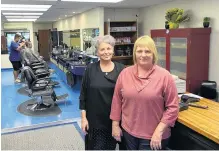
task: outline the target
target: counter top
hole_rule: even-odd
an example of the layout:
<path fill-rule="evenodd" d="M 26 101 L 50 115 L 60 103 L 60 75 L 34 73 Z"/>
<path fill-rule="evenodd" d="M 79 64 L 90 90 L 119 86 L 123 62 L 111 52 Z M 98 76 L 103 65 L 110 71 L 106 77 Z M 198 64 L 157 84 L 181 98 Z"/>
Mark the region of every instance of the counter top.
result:
<path fill-rule="evenodd" d="M 219 144 L 219 103 L 208 99 L 202 98 L 201 97 L 200 102 L 198 102 L 195 104 L 206 105 L 208 106 L 208 109 L 202 109 L 194 107 L 189 107 L 189 109 L 187 110 L 182 111 L 179 113 L 178 122 L 186 126 L 200 134 L 215 142 Z"/>

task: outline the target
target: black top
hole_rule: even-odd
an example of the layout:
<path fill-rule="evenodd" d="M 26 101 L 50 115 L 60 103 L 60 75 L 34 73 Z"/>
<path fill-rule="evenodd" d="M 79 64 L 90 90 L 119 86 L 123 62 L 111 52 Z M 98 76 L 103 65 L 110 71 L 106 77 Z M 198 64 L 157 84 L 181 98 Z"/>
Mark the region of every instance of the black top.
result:
<path fill-rule="evenodd" d="M 82 82 L 81 90 L 79 100 L 80 98 L 80 109 L 82 110 L 86 110 L 86 115 L 89 125 L 89 129 L 95 128 L 100 129 L 108 129 L 110 130 L 112 126 L 112 122 L 109 117 L 110 115 L 112 99 L 116 82 L 117 79 L 120 72 L 124 69 L 124 65 L 116 62 L 114 62 L 115 65 L 114 70 L 108 73 L 102 72 L 101 68 L 100 67 L 100 62 L 96 62 L 88 65 L 85 72 L 83 77 Z"/>

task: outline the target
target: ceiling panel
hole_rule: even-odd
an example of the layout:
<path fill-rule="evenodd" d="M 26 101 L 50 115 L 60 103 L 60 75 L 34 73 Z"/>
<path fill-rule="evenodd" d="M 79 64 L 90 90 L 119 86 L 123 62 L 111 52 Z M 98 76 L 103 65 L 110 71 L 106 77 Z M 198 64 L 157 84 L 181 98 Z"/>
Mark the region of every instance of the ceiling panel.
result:
<path fill-rule="evenodd" d="M 109 4 L 108 7 L 117 8 L 140 8 L 153 5 L 160 4 L 172 1 L 175 1 L 173 0 L 127 0 L 114 4 Z"/>
<path fill-rule="evenodd" d="M 45 12 L 43 12 L 43 15 L 38 18 L 36 22 L 54 21 L 58 19 L 59 18 L 64 18 L 72 16 L 78 13 L 81 13 L 87 10 L 98 7 L 117 8 L 139 8 L 154 5 L 168 2 L 174 0 L 125 0 L 121 2 L 113 4 L 105 3 L 97 3 L 77 2 L 63 2 L 59 0 L 58 1 L 56 0 L 2 0 L 1 3 L 4 4 L 26 4 L 45 5 L 53 5 Z M 6 17 L 2 16 L 2 19 L 5 20 L 5 18 Z M 26 11 L 24 12 L 24 10 L 23 13 L 27 13 Z M 12 12 L 16 12 L 14 11 L 9 11 Z M 1 12 L 5 12 L 7 11 L 3 11 Z M 75 14 L 72 12 L 76 12 Z M 21 12 L 22 12 L 22 11 L 18 11 Z"/>

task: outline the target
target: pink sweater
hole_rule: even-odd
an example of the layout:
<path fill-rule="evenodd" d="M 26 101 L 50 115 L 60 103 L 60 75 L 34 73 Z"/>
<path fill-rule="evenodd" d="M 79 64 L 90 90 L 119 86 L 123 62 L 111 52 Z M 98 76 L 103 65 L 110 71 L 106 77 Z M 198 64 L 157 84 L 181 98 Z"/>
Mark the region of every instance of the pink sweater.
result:
<path fill-rule="evenodd" d="M 173 79 L 170 73 L 166 70 L 156 65 L 153 66 L 153 67 L 144 78 L 139 78 L 137 75 L 137 65 L 134 65 L 123 70 L 118 77 L 116 85 L 112 102 L 111 113 L 110 118 L 113 120 L 118 121 L 122 120 L 122 128 L 130 134 L 138 138 L 151 139 L 154 132 L 159 123 L 162 122 L 169 126 L 167 130 L 163 134 L 163 140 L 169 137 L 171 133 L 170 131 L 170 127 L 173 127 L 177 119 L 179 110 L 177 90 Z"/>

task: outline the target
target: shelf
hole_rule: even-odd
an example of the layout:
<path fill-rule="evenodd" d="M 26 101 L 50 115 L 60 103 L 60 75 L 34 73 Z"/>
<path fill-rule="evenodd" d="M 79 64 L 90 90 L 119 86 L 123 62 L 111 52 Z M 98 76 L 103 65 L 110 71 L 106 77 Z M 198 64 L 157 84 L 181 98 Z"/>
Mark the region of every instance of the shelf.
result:
<path fill-rule="evenodd" d="M 134 43 L 122 43 L 120 44 L 118 43 L 114 45 L 118 46 L 117 45 L 119 46 L 124 45 L 134 45 Z"/>
<path fill-rule="evenodd" d="M 184 64 L 188 63 L 187 62 L 187 57 L 183 56 L 185 57 L 181 56 L 170 56 L 170 62 L 174 62 Z"/>
<path fill-rule="evenodd" d="M 136 20 L 126 20 L 122 21 L 110 21 L 110 23 L 122 23 L 120 22 L 124 23 L 122 22 L 129 23 L 136 23 Z"/>
<path fill-rule="evenodd" d="M 128 60 L 132 59 L 132 56 L 114 56 L 113 55 L 112 60 Z"/>
<path fill-rule="evenodd" d="M 186 79 L 186 73 L 175 70 L 170 70 L 170 73 L 175 75 L 181 78 L 182 79 Z"/>
<path fill-rule="evenodd" d="M 156 45 L 166 46 L 166 42 L 155 42 Z"/>
<path fill-rule="evenodd" d="M 170 44 L 170 48 L 174 48 L 183 49 L 187 49 L 187 43 L 186 42 L 182 43 L 171 42 Z"/>
<path fill-rule="evenodd" d="M 114 36 L 116 40 L 115 47 L 115 54 L 120 55 L 119 50 L 124 51 L 129 50 L 132 52 L 132 50 L 134 46 L 135 41 L 137 40 L 138 36 L 137 32 L 138 32 L 137 20 L 135 21 L 112 21 L 104 22 L 104 34 L 108 34 Z M 112 59 L 113 61 L 117 61 L 125 65 L 131 65 L 133 64 L 133 60 L 132 53 L 125 53 L 127 56 L 113 56 Z"/>
<path fill-rule="evenodd" d="M 166 55 L 164 55 L 158 54 L 158 60 L 161 60 L 166 61 Z"/>
<path fill-rule="evenodd" d="M 174 45 L 171 45 L 170 48 L 173 49 L 171 48 L 183 49 L 187 49 L 187 46 Z"/>
<path fill-rule="evenodd" d="M 156 47 L 161 48 L 166 48 L 166 46 L 156 45 Z"/>
<path fill-rule="evenodd" d="M 128 32 L 138 32 L 136 31 L 110 31 L 110 33 L 115 33 Z"/>

